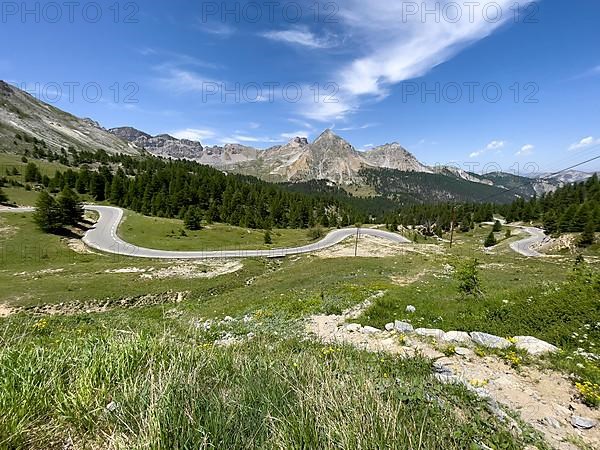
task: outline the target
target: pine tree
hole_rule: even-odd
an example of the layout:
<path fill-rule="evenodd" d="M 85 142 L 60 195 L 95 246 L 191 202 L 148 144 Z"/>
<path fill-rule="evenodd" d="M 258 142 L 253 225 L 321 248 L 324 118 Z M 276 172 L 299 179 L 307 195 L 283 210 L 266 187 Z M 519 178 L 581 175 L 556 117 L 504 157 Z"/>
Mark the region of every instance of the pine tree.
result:
<path fill-rule="evenodd" d="M 42 178 L 42 176 L 36 164 L 32 162 L 31 162 L 27 164 L 25 174 L 25 182 L 41 182 Z"/>
<path fill-rule="evenodd" d="M 83 220 L 84 209 L 79 196 L 72 190 L 68 187 L 65 187 L 60 194 L 57 200 L 57 204 L 61 215 L 61 221 L 63 225 L 76 225 Z"/>
<path fill-rule="evenodd" d="M 62 227 L 62 214 L 58 204 L 52 196 L 47 191 L 42 191 L 36 204 L 36 209 L 33 216 L 34 220 L 41 230 L 51 233 L 59 231 Z"/>
<path fill-rule="evenodd" d="M 595 240 L 595 224 L 593 220 L 589 220 L 584 229 L 578 240 L 578 246 L 582 247 L 586 247 L 594 244 Z"/>
<path fill-rule="evenodd" d="M 498 232 L 502 231 L 502 225 L 500 221 L 498 220 L 496 220 L 493 227 L 493 232 Z"/>
<path fill-rule="evenodd" d="M 271 234 L 269 230 L 266 230 L 264 234 L 264 242 L 266 245 L 270 245 L 274 242 L 272 242 L 272 238 Z"/>
<path fill-rule="evenodd" d="M 190 206 L 184 216 L 184 224 L 185 228 L 192 231 L 201 229 L 202 213 L 198 207 Z"/>
<path fill-rule="evenodd" d="M 8 202 L 8 198 L 2 189 L 0 187 L 0 203 L 4 203 Z"/>
<path fill-rule="evenodd" d="M 487 248 L 495 246 L 497 244 L 497 240 L 496 239 L 493 231 L 492 231 L 485 240 L 484 245 Z"/>

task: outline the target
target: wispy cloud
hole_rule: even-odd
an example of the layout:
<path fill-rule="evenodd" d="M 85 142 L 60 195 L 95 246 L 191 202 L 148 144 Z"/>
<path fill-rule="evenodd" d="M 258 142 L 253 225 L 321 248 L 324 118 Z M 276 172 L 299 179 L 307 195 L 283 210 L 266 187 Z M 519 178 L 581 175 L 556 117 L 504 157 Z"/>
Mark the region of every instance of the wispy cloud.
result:
<path fill-rule="evenodd" d="M 263 37 L 274 41 L 316 49 L 330 48 L 336 45 L 335 41 L 331 36 L 321 37 L 317 36 L 306 27 L 297 27 L 292 29 L 282 30 L 277 30 L 265 32 L 260 34 Z"/>
<path fill-rule="evenodd" d="M 574 80 L 591 77 L 600 76 L 600 65 L 598 65 L 594 67 L 579 74 L 572 78 L 574 79 Z"/>
<path fill-rule="evenodd" d="M 297 131 L 281 133 L 281 137 L 288 140 L 293 139 L 296 137 L 303 137 L 308 138 L 312 135 L 312 131 L 302 130 L 298 130 L 300 131 Z"/>
<path fill-rule="evenodd" d="M 211 129 L 203 128 L 205 129 L 187 128 L 185 129 L 179 130 L 169 133 L 174 137 L 178 139 L 186 139 L 194 141 L 199 141 L 201 142 L 215 138 L 217 136 L 217 132 Z"/>
<path fill-rule="evenodd" d="M 423 76 L 437 66 L 447 61 L 469 45 L 490 35 L 511 20 L 511 14 L 504 14 L 497 22 L 490 21 L 482 12 L 493 2 L 504 11 L 509 11 L 514 0 L 481 1 L 478 5 L 481 13 L 472 15 L 464 12 L 458 21 L 438 20 L 431 14 L 422 20 L 421 10 L 442 9 L 453 0 L 424 0 L 418 4 L 419 14 L 406 15 L 405 2 L 395 2 L 387 0 L 347 0 L 339 13 L 347 39 L 342 40 L 353 52 L 354 58 L 342 64 L 342 68 L 328 76 L 339 84 L 338 104 L 321 110 L 317 115 L 309 104 L 304 116 L 325 121 L 344 117 L 354 112 L 366 101 L 379 101 L 389 96 L 392 87 L 400 82 Z M 522 7 L 531 2 L 526 0 Z"/>
<path fill-rule="evenodd" d="M 227 37 L 231 36 L 236 33 L 236 29 L 232 26 L 228 24 L 217 22 L 199 22 L 197 27 L 201 32 L 215 36 L 222 37 Z"/>
<path fill-rule="evenodd" d="M 532 154 L 534 149 L 535 149 L 535 146 L 531 144 L 527 144 L 523 146 L 522 146 L 520 150 L 516 153 L 516 156 L 528 156 Z"/>
<path fill-rule="evenodd" d="M 352 126 L 341 128 L 337 128 L 338 131 L 346 131 L 344 132 L 362 130 L 374 127 L 377 125 L 372 123 L 368 123 L 363 125 Z"/>
<path fill-rule="evenodd" d="M 159 68 L 161 73 L 158 80 L 161 83 L 169 89 L 178 93 L 195 92 L 205 92 L 207 84 L 218 87 L 221 84 L 218 81 L 194 72 L 178 68 L 168 67 L 170 68 Z"/>
<path fill-rule="evenodd" d="M 580 141 L 571 145 L 568 150 L 570 151 L 574 151 L 583 149 L 591 147 L 596 145 L 600 145 L 600 138 L 594 138 L 593 136 L 589 136 L 580 140 Z"/>
<path fill-rule="evenodd" d="M 499 140 L 495 140 L 487 144 L 484 148 L 471 153 L 469 156 L 471 158 L 476 158 L 481 156 L 489 152 L 489 151 L 500 150 L 505 147 L 506 143 L 507 142 Z"/>

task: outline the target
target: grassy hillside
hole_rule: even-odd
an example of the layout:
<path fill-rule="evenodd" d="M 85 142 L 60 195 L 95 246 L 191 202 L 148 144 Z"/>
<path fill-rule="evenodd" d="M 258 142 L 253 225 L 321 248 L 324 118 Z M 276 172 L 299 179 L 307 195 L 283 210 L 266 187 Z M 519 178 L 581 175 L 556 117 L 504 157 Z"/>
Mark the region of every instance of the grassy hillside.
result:
<path fill-rule="evenodd" d="M 128 242 L 142 247 L 178 251 L 209 250 L 242 250 L 282 248 L 303 246 L 315 241 L 309 235 L 308 230 L 296 229 L 277 229 L 270 231 L 272 244 L 267 246 L 264 242 L 265 230 L 255 230 L 221 224 L 206 224 L 202 230 L 196 231 L 184 230 L 183 220 L 147 217 L 133 212 L 128 212 L 118 230 L 119 236 Z"/>

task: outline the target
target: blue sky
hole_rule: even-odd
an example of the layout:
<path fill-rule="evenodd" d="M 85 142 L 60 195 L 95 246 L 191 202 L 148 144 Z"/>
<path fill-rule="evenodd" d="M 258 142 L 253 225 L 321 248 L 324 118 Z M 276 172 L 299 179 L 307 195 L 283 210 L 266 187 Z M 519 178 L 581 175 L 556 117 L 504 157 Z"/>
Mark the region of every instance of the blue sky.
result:
<path fill-rule="evenodd" d="M 337 3 L 323 1 L 316 10 L 314 0 L 263 2 L 198 2 L 174 0 L 165 1 L 80 3 L 70 9 L 61 2 L 26 2 L 29 12 L 18 3 L 3 2 L 0 31 L 0 78 L 28 89 L 38 97 L 79 116 L 91 117 L 106 127 L 133 126 L 152 134 L 167 133 L 212 145 L 233 142 L 265 148 L 301 134 L 313 139 L 324 129 L 330 127 L 361 149 L 397 140 L 425 163 L 455 164 L 479 172 L 493 168 L 516 172 L 556 170 L 600 154 L 600 26 L 600 3 L 588 0 L 523 2 L 517 15 L 513 0 L 482 1 L 469 8 L 469 2 L 430 1 L 408 2 L 349 0 Z M 597 163 L 583 169 L 599 169 Z"/>

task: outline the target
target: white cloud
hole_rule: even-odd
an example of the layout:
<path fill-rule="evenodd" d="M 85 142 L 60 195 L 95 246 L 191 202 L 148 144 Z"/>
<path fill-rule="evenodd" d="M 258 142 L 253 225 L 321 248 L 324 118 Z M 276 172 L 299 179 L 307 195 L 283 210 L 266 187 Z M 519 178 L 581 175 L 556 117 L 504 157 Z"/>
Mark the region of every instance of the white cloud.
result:
<path fill-rule="evenodd" d="M 468 5 L 458 4 L 462 11 L 461 17 L 457 20 L 451 15 L 449 4 L 458 5 L 452 0 L 424 0 L 418 3 L 383 0 L 346 0 L 338 15 L 344 27 L 344 50 L 352 51 L 354 58 L 341 64 L 341 69 L 328 76 L 339 84 L 339 105 L 322 110 L 315 114 L 314 108 L 308 108 L 305 115 L 316 120 L 331 120 L 343 117 L 355 111 L 364 101 L 378 101 L 388 96 L 392 86 L 404 81 L 422 76 L 437 66 L 449 60 L 467 46 L 490 35 L 513 18 L 509 11 L 515 0 L 486 0 L 475 4 L 472 15 Z M 433 14 L 422 17 L 422 11 L 444 11 L 438 20 Z M 419 13 L 414 15 L 407 14 L 408 8 L 417 6 Z M 498 6 L 502 12 L 498 20 L 493 20 Z M 532 2 L 528 0 L 521 7 Z"/>
<path fill-rule="evenodd" d="M 309 138 L 312 133 L 311 132 L 311 131 L 302 130 L 300 131 L 295 131 L 291 132 L 281 133 L 281 137 L 288 140 L 293 139 L 296 137 L 302 137 Z"/>
<path fill-rule="evenodd" d="M 208 129 L 200 129 L 189 128 L 180 130 L 170 133 L 173 137 L 179 139 L 185 139 L 202 142 L 202 141 L 211 139 L 216 138 L 217 134 L 214 130 Z"/>
<path fill-rule="evenodd" d="M 520 150 L 516 153 L 516 156 L 528 156 L 532 154 L 535 147 L 535 146 L 531 144 L 527 144 L 523 146 L 522 146 Z"/>
<path fill-rule="evenodd" d="M 339 131 L 354 131 L 367 129 L 372 127 L 376 126 L 376 124 L 368 123 L 367 124 L 355 126 L 351 126 L 337 129 Z"/>
<path fill-rule="evenodd" d="M 494 140 L 487 144 L 484 148 L 471 153 L 469 156 L 471 158 L 476 158 L 483 155 L 489 151 L 498 150 L 498 151 L 505 147 L 506 143 L 505 141 L 498 140 Z"/>
<path fill-rule="evenodd" d="M 600 145 L 600 138 L 595 138 L 591 136 L 579 140 L 581 141 L 578 142 L 573 144 L 569 147 L 569 151 L 574 151 L 584 149 L 592 146 L 599 145 Z"/>
<path fill-rule="evenodd" d="M 257 129 L 261 127 L 260 123 L 254 122 L 250 122 L 248 125 L 249 128 L 252 129 Z"/>
<path fill-rule="evenodd" d="M 333 40 L 329 37 L 323 38 L 317 36 L 305 27 L 297 27 L 292 29 L 266 32 L 261 34 L 262 37 L 275 41 L 316 49 L 321 49 L 333 47 L 335 44 Z"/>
<path fill-rule="evenodd" d="M 232 35 L 236 32 L 235 28 L 229 25 L 224 23 L 215 22 L 207 23 L 209 22 L 203 23 L 199 23 L 197 28 L 202 32 L 216 36 L 223 37 L 228 37 Z"/>
<path fill-rule="evenodd" d="M 160 76 L 159 81 L 172 90 L 180 93 L 187 92 L 213 92 L 207 90 L 207 85 L 215 86 L 217 89 L 222 85 L 219 82 L 210 78 L 197 73 L 177 68 L 171 68 L 166 69 L 164 73 Z"/>

